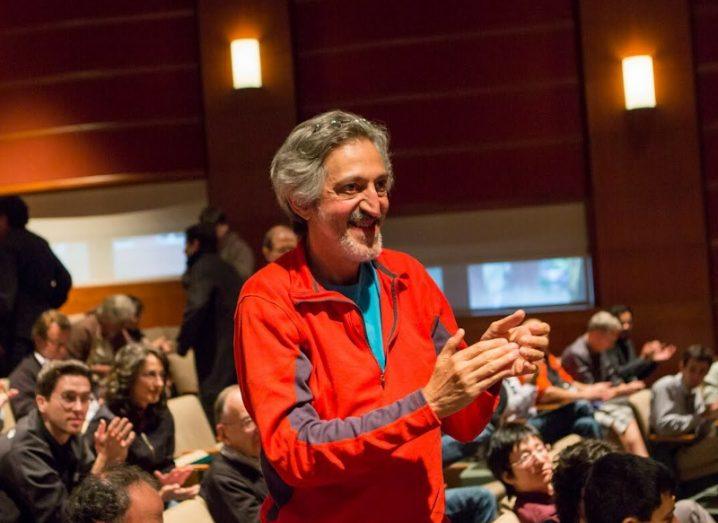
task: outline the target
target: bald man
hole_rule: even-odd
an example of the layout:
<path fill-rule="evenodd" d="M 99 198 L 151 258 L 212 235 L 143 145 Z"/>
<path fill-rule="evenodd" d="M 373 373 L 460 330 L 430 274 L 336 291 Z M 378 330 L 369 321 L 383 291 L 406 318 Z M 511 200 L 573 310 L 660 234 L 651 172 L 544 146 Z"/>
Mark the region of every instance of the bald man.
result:
<path fill-rule="evenodd" d="M 262 249 L 263 254 L 268 263 L 275 261 L 285 253 L 294 249 L 298 243 L 298 237 L 290 227 L 283 225 L 275 225 L 266 232 L 264 237 Z"/>

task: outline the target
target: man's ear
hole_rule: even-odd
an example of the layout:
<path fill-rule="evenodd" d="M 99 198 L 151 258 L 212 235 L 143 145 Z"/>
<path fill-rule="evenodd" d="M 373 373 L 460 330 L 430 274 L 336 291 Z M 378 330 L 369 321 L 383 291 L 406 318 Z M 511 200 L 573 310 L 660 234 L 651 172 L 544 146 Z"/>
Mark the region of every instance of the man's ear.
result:
<path fill-rule="evenodd" d="M 48 399 L 41 395 L 36 395 L 36 403 L 38 407 L 39 413 L 44 414 L 47 408 Z"/>
<path fill-rule="evenodd" d="M 506 471 L 502 473 L 501 480 L 508 484 L 513 485 L 515 484 L 515 479 L 513 475 L 510 471 Z"/>
<path fill-rule="evenodd" d="M 215 426 L 216 438 L 218 442 L 225 443 L 226 441 L 225 428 L 223 423 L 217 423 Z"/>
<path fill-rule="evenodd" d="M 292 198 L 288 199 L 288 203 L 292 211 L 298 216 L 308 222 L 310 215 L 310 208 L 307 206 L 301 206 L 296 202 Z"/>

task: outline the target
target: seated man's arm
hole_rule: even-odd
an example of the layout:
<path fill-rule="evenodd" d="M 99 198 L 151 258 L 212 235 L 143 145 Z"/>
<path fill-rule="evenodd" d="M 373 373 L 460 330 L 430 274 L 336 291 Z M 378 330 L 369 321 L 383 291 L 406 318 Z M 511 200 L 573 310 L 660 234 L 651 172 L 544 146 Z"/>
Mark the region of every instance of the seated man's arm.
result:
<path fill-rule="evenodd" d="M 300 348 L 304 340 L 299 328 L 279 305 L 256 295 L 241 298 L 236 317 L 235 340 L 235 357 L 241 389 L 250 414 L 257 424 L 261 435 L 263 452 L 283 481 L 291 485 L 313 486 L 333 483 L 352 475 L 365 473 L 374 469 L 403 444 L 439 427 L 440 421 L 419 389 L 398 401 L 355 417 L 322 420 L 313 405 L 314 398 L 308 383 L 312 372 L 312 363 Z"/>
<path fill-rule="evenodd" d="M 259 514 L 263 499 L 259 498 L 249 482 L 237 473 L 237 477 L 223 474 L 214 474 L 206 477 L 199 495 L 206 500 L 211 516 L 217 521 L 240 523 L 254 523 L 259 521 Z"/>
<path fill-rule="evenodd" d="M 564 369 L 577 381 L 586 384 L 592 384 L 597 381 L 597 377 L 594 375 L 593 370 L 588 362 L 583 360 L 580 356 L 572 352 L 567 352 L 562 357 L 561 363 Z"/>

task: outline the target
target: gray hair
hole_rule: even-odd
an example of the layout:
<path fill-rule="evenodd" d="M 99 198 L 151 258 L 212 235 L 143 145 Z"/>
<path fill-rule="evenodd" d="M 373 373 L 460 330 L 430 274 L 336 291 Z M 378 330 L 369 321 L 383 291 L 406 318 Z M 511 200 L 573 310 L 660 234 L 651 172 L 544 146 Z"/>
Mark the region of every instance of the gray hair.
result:
<path fill-rule="evenodd" d="M 314 206 L 319 201 L 326 176 L 324 161 L 333 150 L 347 142 L 359 139 L 369 139 L 375 146 L 383 159 L 388 177 L 388 190 L 393 183 L 393 173 L 388 151 L 389 137 L 386 128 L 381 125 L 371 122 L 355 114 L 338 110 L 334 110 L 319 115 L 296 126 L 275 155 L 271 165 L 270 176 L 279 206 L 291 218 L 295 231 L 302 232 L 306 226 L 304 220 L 293 212 L 289 201 L 302 208 Z"/>
<path fill-rule="evenodd" d="M 134 301 L 128 296 L 120 294 L 112 295 L 105 298 L 97 309 L 97 314 L 102 320 L 116 325 L 121 324 L 125 324 L 134 320 L 137 318 L 137 307 Z"/>
<path fill-rule="evenodd" d="M 617 332 L 622 330 L 621 322 L 614 316 L 608 312 L 604 311 L 599 311 L 590 318 L 587 329 L 590 333 L 592 331 L 613 332 Z"/>

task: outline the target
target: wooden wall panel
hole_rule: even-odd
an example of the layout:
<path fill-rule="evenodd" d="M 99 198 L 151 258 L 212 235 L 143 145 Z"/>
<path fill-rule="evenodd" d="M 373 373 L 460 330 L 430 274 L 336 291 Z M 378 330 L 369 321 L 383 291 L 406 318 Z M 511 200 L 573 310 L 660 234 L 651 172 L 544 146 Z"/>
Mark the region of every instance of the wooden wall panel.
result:
<path fill-rule="evenodd" d="M 142 300 L 144 305 L 144 310 L 139 327 L 145 328 L 161 326 L 180 326 L 182 319 L 182 314 L 186 300 L 185 292 L 179 280 L 167 281 L 132 283 L 113 285 L 86 287 L 76 287 L 71 290 L 68 300 L 61 310 L 67 314 L 84 313 L 98 306 L 105 297 L 114 294 L 128 294 L 136 296 Z"/>
<path fill-rule="evenodd" d="M 110 2 L 44 2 L 29 0 L 20 8 L 7 1 L 0 9 L 0 56 L 3 66 L 0 70 L 0 185 L 2 193 L 18 188 L 45 190 L 64 187 L 69 179 L 73 185 L 112 183 L 129 183 L 161 179 L 163 173 L 170 179 L 203 177 L 205 165 L 195 6 L 191 1 Z"/>
<path fill-rule="evenodd" d="M 703 188 L 700 167 L 689 5 L 683 2 L 580 0 L 580 29 L 584 69 L 591 176 L 591 199 L 597 293 L 602 304 L 625 302 L 632 306 L 641 324 L 651 328 L 654 336 L 674 342 L 682 348 L 692 343 L 713 344 L 714 338 Z M 624 109 L 620 59 L 633 54 L 652 54 L 654 59 L 657 105 L 656 109 L 630 112 Z"/>
<path fill-rule="evenodd" d="M 718 318 L 718 34 L 715 30 L 718 25 L 718 3 L 700 0 L 691 0 L 695 69 L 695 79 L 697 88 L 698 116 L 702 153 L 702 162 L 705 196 L 707 204 L 706 214 L 708 229 L 708 236 L 711 247 L 710 256 L 714 316 Z"/>
<path fill-rule="evenodd" d="M 297 0 L 293 4 L 293 23 L 297 61 L 297 103 L 300 120 L 337 106 L 385 123 L 390 130 L 397 187 L 392 199 L 392 213 L 414 213 L 582 200 L 585 195 L 585 181 L 580 93 L 572 2 L 558 0 L 537 4 L 521 0 L 499 3 L 483 1 L 455 1 L 445 5 L 404 1 L 318 2 Z"/>

